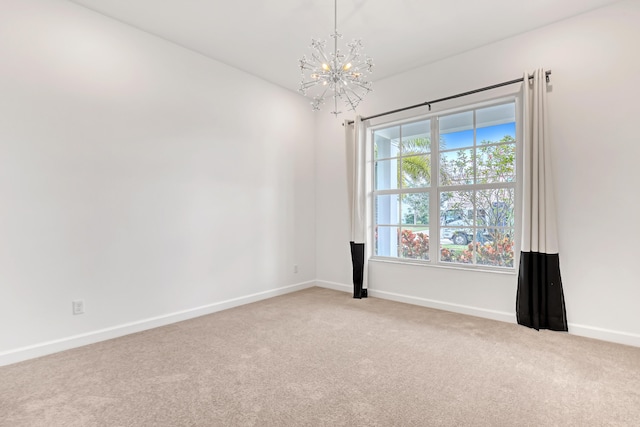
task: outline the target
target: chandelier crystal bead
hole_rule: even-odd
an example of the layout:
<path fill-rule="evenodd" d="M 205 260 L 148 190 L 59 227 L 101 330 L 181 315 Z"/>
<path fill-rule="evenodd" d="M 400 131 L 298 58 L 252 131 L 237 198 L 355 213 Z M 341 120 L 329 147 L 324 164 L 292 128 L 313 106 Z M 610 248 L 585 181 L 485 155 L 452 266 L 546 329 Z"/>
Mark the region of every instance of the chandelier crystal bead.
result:
<path fill-rule="evenodd" d="M 304 56 L 299 60 L 302 77 L 299 89 L 300 94 L 312 96 L 311 103 L 313 111 L 319 111 L 328 96 L 333 97 L 334 110 L 330 112 L 336 116 L 342 113 L 339 109 L 339 103 L 344 105 L 351 111 L 355 111 L 360 102 L 372 89 L 372 84 L 364 77 L 372 72 L 373 60 L 361 52 L 362 46 L 361 40 L 354 40 L 346 45 L 345 54 L 338 49 L 338 41 L 342 36 L 337 29 L 337 0 L 334 0 L 334 32 L 329 36 L 334 39 L 334 51 L 326 53 L 326 41 L 313 39 L 311 43 L 312 54 L 310 58 Z"/>

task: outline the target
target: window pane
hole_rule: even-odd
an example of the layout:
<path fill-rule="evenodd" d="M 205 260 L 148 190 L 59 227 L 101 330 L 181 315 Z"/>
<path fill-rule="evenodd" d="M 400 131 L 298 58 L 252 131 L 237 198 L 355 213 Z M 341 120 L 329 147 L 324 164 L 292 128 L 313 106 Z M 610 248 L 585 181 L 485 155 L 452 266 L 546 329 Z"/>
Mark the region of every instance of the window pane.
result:
<path fill-rule="evenodd" d="M 441 228 L 440 238 L 447 244 L 451 244 L 457 246 L 465 246 L 473 242 L 473 229 L 469 228 L 451 227 Z"/>
<path fill-rule="evenodd" d="M 430 152 L 431 139 L 430 134 L 430 120 L 426 120 L 424 121 L 416 122 L 402 125 L 402 155 L 404 156 L 414 154 L 426 153 Z"/>
<path fill-rule="evenodd" d="M 461 113 L 440 117 L 439 121 L 440 137 L 440 146 L 442 150 L 469 147 L 474 146 L 473 130 L 473 111 Z"/>
<path fill-rule="evenodd" d="M 476 110 L 476 124 L 477 128 L 476 135 L 476 141 L 480 144 L 503 142 L 510 142 L 516 140 L 515 111 L 515 103 L 510 103 L 501 105 L 484 108 Z"/>
<path fill-rule="evenodd" d="M 467 244 L 473 241 L 473 231 L 472 227 L 474 223 L 473 196 L 473 192 L 469 191 L 460 191 L 456 192 L 442 192 L 440 195 L 440 239 L 444 239 L 458 246 Z"/>
<path fill-rule="evenodd" d="M 468 185 L 474 183 L 474 157 L 472 148 L 466 150 L 462 150 L 440 153 L 440 174 L 439 179 L 440 185 Z"/>
<path fill-rule="evenodd" d="M 440 145 L 441 149 L 449 149 L 464 148 L 473 146 L 473 130 L 469 130 L 467 131 L 463 131 L 445 134 L 440 134 Z"/>
<path fill-rule="evenodd" d="M 481 184 L 487 183 L 512 182 L 516 179 L 515 163 L 516 151 L 516 144 L 503 144 L 505 145 L 487 146 L 482 146 L 477 149 L 477 182 Z"/>
<path fill-rule="evenodd" d="M 476 264 L 504 267 L 514 267 L 514 244 L 513 239 L 514 233 L 514 229 L 488 229 L 486 234 L 488 238 L 483 242 L 476 244 Z"/>
<path fill-rule="evenodd" d="M 515 122 L 515 103 L 510 103 L 483 108 L 476 110 L 476 126 L 479 128 L 492 126 Z"/>
<path fill-rule="evenodd" d="M 476 203 L 478 215 L 477 222 L 478 226 L 501 227 L 514 227 L 515 222 L 514 211 L 515 198 L 513 189 L 502 188 L 504 189 L 483 190 L 476 193 Z"/>
<path fill-rule="evenodd" d="M 399 206 L 399 195 L 395 194 L 390 195 L 379 195 L 375 197 L 375 211 L 376 213 L 375 224 L 399 224 L 398 214 Z"/>
<path fill-rule="evenodd" d="M 402 167 L 402 188 L 421 188 L 430 186 L 431 174 L 430 155 L 421 155 L 415 156 L 403 157 L 401 161 Z"/>
<path fill-rule="evenodd" d="M 399 155 L 399 145 L 400 129 L 399 125 L 394 127 L 374 131 L 374 159 L 396 157 Z"/>
<path fill-rule="evenodd" d="M 498 125 L 482 128 L 478 128 L 476 132 L 476 139 L 478 144 L 482 144 L 504 142 L 511 142 L 516 140 L 515 129 L 515 123 L 509 123 L 507 124 Z"/>
<path fill-rule="evenodd" d="M 401 232 L 400 241 L 401 251 L 400 256 L 404 258 L 415 259 L 429 260 L 429 239 L 428 228 L 424 227 L 417 227 L 407 228 L 403 227 Z"/>
<path fill-rule="evenodd" d="M 388 160 L 375 161 L 375 189 L 377 190 L 398 189 L 398 168 L 400 160 L 398 159 L 392 159 Z"/>
<path fill-rule="evenodd" d="M 440 225 L 443 226 L 454 227 L 473 226 L 473 191 L 449 191 L 440 193 Z"/>
<path fill-rule="evenodd" d="M 381 256 L 398 257 L 398 245 L 399 227 L 393 227 L 377 226 L 375 232 L 375 254 Z"/>
<path fill-rule="evenodd" d="M 429 225 L 429 193 L 411 193 L 402 195 L 401 216 L 403 225 Z"/>
<path fill-rule="evenodd" d="M 441 233 L 440 237 L 441 241 L 440 254 L 440 261 L 444 262 L 468 264 L 473 262 L 472 244 L 473 240 L 473 229 L 469 228 L 465 229 L 455 229 L 451 239 L 445 237 L 443 232 L 447 229 L 441 229 Z"/>

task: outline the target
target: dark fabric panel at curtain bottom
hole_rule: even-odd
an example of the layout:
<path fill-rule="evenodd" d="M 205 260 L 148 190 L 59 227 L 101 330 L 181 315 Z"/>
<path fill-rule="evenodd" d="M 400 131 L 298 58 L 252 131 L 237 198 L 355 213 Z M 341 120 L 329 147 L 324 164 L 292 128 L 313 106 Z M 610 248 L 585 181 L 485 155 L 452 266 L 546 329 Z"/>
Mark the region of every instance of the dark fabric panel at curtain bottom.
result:
<path fill-rule="evenodd" d="M 364 255 L 365 253 L 365 243 L 356 243 L 352 241 L 350 243 L 351 250 L 351 254 L 353 270 L 353 279 L 354 291 L 353 298 L 362 298 L 363 294 L 362 288 L 363 288 Z"/>
<path fill-rule="evenodd" d="M 568 331 L 565 304 L 559 264 L 559 255 L 534 252 L 521 252 L 516 305 L 517 322 L 521 325 L 526 326 L 537 330 L 544 329 L 559 331 Z"/>

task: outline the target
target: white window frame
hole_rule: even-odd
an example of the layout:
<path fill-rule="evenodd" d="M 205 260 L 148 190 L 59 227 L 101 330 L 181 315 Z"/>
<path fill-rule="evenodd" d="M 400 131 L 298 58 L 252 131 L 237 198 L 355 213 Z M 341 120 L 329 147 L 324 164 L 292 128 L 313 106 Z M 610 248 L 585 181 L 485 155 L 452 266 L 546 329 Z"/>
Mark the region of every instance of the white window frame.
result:
<path fill-rule="evenodd" d="M 368 212 L 367 219 L 370 242 L 368 256 L 369 260 L 434 267 L 494 272 L 516 274 L 519 264 L 521 233 L 521 212 L 523 135 L 522 122 L 521 97 L 518 93 L 508 96 L 481 101 L 419 115 L 408 116 L 402 119 L 373 124 L 366 123 L 367 171 L 367 196 Z M 375 190 L 375 167 L 373 134 L 377 130 L 424 120 L 430 120 L 432 145 L 429 154 L 431 161 L 432 174 L 430 185 L 423 192 L 429 194 L 429 236 L 438 236 L 436 245 L 430 243 L 434 240 L 430 238 L 429 253 L 429 261 L 409 258 L 381 256 L 374 253 L 375 240 L 376 214 L 375 195 L 413 193 L 416 189 Z M 509 103 L 515 103 L 516 145 L 516 182 L 506 182 L 483 184 L 440 186 L 439 168 L 440 146 L 433 141 L 439 141 L 439 117 Z M 440 261 L 440 228 L 448 228 L 440 226 L 440 192 L 445 191 L 475 191 L 495 188 L 512 188 L 515 194 L 514 209 L 515 220 L 514 227 L 514 241 L 513 246 L 514 256 L 513 267 L 504 267 L 471 263 L 470 264 Z M 401 216 L 398 223 L 402 224 Z M 474 116 L 474 131 L 476 125 Z"/>

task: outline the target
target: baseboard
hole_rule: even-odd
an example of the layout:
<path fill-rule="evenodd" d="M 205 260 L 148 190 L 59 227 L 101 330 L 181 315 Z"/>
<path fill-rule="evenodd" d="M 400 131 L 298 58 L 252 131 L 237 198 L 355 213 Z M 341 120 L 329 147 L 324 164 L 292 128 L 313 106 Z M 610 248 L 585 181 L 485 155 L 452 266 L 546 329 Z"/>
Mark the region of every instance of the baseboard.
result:
<path fill-rule="evenodd" d="M 384 299 L 432 308 L 474 316 L 492 319 L 511 323 L 515 323 L 515 313 L 502 312 L 484 309 L 434 300 L 373 289 L 368 288 L 368 296 Z M 351 286 L 335 282 L 318 280 L 315 286 L 351 293 L 353 290 Z"/>
<path fill-rule="evenodd" d="M 640 347 L 640 335 L 631 333 L 624 332 L 589 326 L 570 323 L 568 323 L 569 333 L 574 335 L 591 338 L 599 340 L 632 346 L 636 347 Z"/>
<path fill-rule="evenodd" d="M 163 326 L 201 316 L 262 300 L 312 287 L 317 283 L 314 281 L 309 281 L 253 294 L 218 302 L 186 310 L 146 319 L 60 339 L 20 348 L 0 353 L 0 366 L 3 366 L 90 344 L 99 342 L 146 330 Z"/>
<path fill-rule="evenodd" d="M 318 280 L 315 282 L 316 286 L 329 289 L 345 292 L 350 293 L 354 292 L 353 291 L 353 287 L 351 286 L 335 282 Z"/>
<path fill-rule="evenodd" d="M 446 302 L 418 297 L 384 291 L 369 289 L 369 296 L 421 306 L 473 316 L 491 319 L 511 323 L 515 323 L 515 313 L 492 310 Z"/>
<path fill-rule="evenodd" d="M 94 343 L 182 321 L 262 300 L 316 286 L 348 293 L 352 293 L 352 286 L 335 282 L 319 280 L 304 282 L 214 303 L 196 308 L 168 314 L 73 336 L 20 348 L 0 353 L 0 366 L 3 366 Z M 369 296 L 384 299 L 432 308 L 512 323 L 515 323 L 515 314 L 511 313 L 484 309 L 384 291 L 368 289 Z M 636 334 L 577 324 L 569 323 L 569 334 L 637 347 L 640 347 L 640 335 Z"/>
<path fill-rule="evenodd" d="M 480 317 L 511 323 L 516 323 L 516 317 L 514 313 L 483 309 L 475 307 L 428 299 L 385 291 L 380 291 L 373 289 L 368 289 L 369 296 L 405 303 Z M 640 347 L 640 335 L 636 334 L 583 325 L 568 323 L 569 334 L 637 347 Z M 316 280 L 316 286 L 346 292 L 352 292 L 351 286 L 340 283 Z"/>

